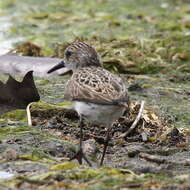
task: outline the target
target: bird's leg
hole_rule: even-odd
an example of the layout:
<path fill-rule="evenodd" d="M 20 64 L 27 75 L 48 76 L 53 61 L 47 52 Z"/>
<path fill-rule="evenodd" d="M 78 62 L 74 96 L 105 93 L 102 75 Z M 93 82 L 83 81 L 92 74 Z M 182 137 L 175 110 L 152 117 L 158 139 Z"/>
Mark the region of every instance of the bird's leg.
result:
<path fill-rule="evenodd" d="M 92 165 L 86 157 L 84 153 L 83 152 L 82 141 L 83 143 L 83 125 L 84 125 L 82 116 L 80 116 L 79 124 L 80 130 L 80 138 L 79 149 L 77 153 L 70 159 L 70 161 L 74 159 L 77 159 L 80 165 L 82 164 L 82 159 L 83 159 L 87 162 L 89 166 L 93 166 Z"/>
<path fill-rule="evenodd" d="M 110 141 L 110 135 L 109 137 L 110 131 L 110 127 L 108 127 L 107 130 L 105 142 L 103 151 L 101 160 L 100 165 L 101 167 L 103 164 L 103 163 L 106 152 L 108 145 L 109 139 Z"/>

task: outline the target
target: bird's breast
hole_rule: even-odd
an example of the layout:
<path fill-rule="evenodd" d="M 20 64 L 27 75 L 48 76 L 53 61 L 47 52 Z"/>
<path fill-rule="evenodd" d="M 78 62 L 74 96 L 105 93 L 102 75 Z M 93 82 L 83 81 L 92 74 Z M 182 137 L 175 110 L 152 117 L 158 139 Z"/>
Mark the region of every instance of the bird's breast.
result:
<path fill-rule="evenodd" d="M 78 114 L 82 116 L 88 121 L 93 124 L 101 124 L 106 126 L 110 125 L 122 115 L 124 110 L 124 107 L 122 107 L 114 105 L 104 105 L 91 103 L 76 101 L 74 103 L 74 108 L 77 112 Z"/>

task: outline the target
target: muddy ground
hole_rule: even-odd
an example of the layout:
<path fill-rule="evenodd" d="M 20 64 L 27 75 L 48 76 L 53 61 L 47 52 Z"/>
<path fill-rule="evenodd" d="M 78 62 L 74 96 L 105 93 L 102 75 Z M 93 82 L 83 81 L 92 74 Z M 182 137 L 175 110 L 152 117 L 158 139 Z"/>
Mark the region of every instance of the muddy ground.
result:
<path fill-rule="evenodd" d="M 68 77 L 57 77 L 52 80 L 36 79 L 37 86 L 41 93 L 42 97 L 41 102 L 33 104 L 31 108 L 32 122 L 33 126 L 28 128 L 25 110 L 17 110 L 4 114 L 1 118 L 1 142 L 0 146 L 1 156 L 0 171 L 5 171 L 14 176 L 9 179 L 1 180 L 3 190 L 11 188 L 16 189 L 79 189 L 94 189 L 98 188 L 103 189 L 120 189 L 124 188 L 145 189 L 168 189 L 189 187 L 190 159 L 189 161 L 190 151 L 189 149 L 190 145 L 189 130 L 182 128 L 176 128 L 174 124 L 176 120 L 172 120 L 170 115 L 164 115 L 164 111 L 168 105 L 160 110 L 154 111 L 156 107 L 160 108 L 160 102 L 150 101 L 146 103 L 142 118 L 135 129 L 126 138 L 117 138 L 126 131 L 127 131 L 136 117 L 140 106 L 136 100 L 132 100 L 132 109 L 130 115 L 126 114 L 113 125 L 112 134 L 105 160 L 104 167 L 99 168 L 99 164 L 102 152 L 106 130 L 104 126 L 92 126 L 86 123 L 84 129 L 84 149 L 93 166 L 89 167 L 86 163 L 79 167 L 77 160 L 69 162 L 77 150 L 79 141 L 78 115 L 72 108 L 72 104 L 68 102 L 62 102 L 60 84 L 67 80 Z M 134 75 L 127 79 L 132 82 L 129 86 L 129 92 L 134 99 L 139 94 L 145 98 L 152 100 L 153 92 L 157 91 L 154 95 L 158 97 L 158 90 L 156 86 L 143 89 L 137 81 L 144 76 L 138 75 L 136 79 Z M 180 93 L 180 98 L 186 101 L 186 97 L 185 93 Z M 165 93 L 161 93 L 160 100 L 165 99 Z M 50 101 L 51 104 L 45 103 Z M 47 97 L 47 90 L 49 93 Z"/>
<path fill-rule="evenodd" d="M 188 0 L 133 1 L 129 0 L 125 1 L 106 0 L 90 1 L 58 0 L 52 1 L 48 0 L 36 1 L 8 0 L 0 2 L 0 13 L 2 17 L 0 23 L 6 22 L 6 28 L 2 27 L 3 34 L 0 40 L 2 45 L 6 42 L 11 42 L 15 48 L 12 52 L 22 55 L 34 56 L 63 57 L 63 52 L 66 46 L 77 38 L 83 39 L 94 46 L 100 55 L 105 68 L 120 75 L 125 81 L 128 88 L 133 107 L 130 114 L 123 117 L 113 125 L 112 134 L 105 160 L 104 167 L 98 167 L 102 151 L 106 129 L 102 126 L 95 126 L 85 125 L 84 134 L 84 149 L 89 159 L 93 164 L 92 168 L 84 163 L 81 167 L 76 161 L 68 161 L 77 150 L 79 139 L 78 116 L 72 109 L 72 105 L 68 102 L 63 102 L 64 92 L 64 86 L 69 76 L 64 76 L 49 78 L 34 78 L 42 101 L 31 105 L 32 127 L 27 126 L 26 110 L 17 110 L 0 115 L 0 190 L 29 189 L 51 190 L 58 189 L 165 189 L 190 189 L 190 128 L 190 103 L 189 99 L 190 93 L 190 80 L 189 76 L 190 70 L 189 44 L 190 40 L 190 6 Z M 125 138 L 116 138 L 128 130 L 138 113 L 139 104 L 142 100 L 146 102 L 142 118 L 135 129 Z M 6 81 L 8 76 L 0 73 L 0 80 Z M 21 81 L 22 77 L 13 76 Z"/>

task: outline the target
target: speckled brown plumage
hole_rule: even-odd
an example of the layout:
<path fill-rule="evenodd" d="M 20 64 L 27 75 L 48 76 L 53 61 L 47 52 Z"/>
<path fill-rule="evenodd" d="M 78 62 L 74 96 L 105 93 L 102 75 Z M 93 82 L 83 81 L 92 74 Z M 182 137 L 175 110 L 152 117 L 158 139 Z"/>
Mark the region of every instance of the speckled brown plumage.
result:
<path fill-rule="evenodd" d="M 86 68 L 86 67 L 76 70 L 68 82 L 66 86 L 65 92 L 64 96 L 66 100 L 77 101 L 91 102 L 92 103 L 102 104 L 106 105 L 107 104 L 120 105 L 128 103 L 129 100 L 125 84 L 123 82 L 119 77 L 106 70 L 101 67 L 95 67 L 91 66 Z"/>

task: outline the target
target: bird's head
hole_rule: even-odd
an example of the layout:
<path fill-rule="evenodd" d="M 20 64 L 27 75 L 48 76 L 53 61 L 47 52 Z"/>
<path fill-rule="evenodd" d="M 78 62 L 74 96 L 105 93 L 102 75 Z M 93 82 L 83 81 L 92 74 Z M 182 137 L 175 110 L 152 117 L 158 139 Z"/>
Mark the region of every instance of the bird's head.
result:
<path fill-rule="evenodd" d="M 48 73 L 50 73 L 61 68 L 65 67 L 69 70 L 75 71 L 76 70 L 83 67 L 93 66 L 97 66 L 97 67 L 101 66 L 101 63 L 98 55 L 95 49 L 86 43 L 85 42 L 77 41 L 78 42 L 74 42 L 65 49 L 64 58 L 61 62 L 48 71 Z"/>

